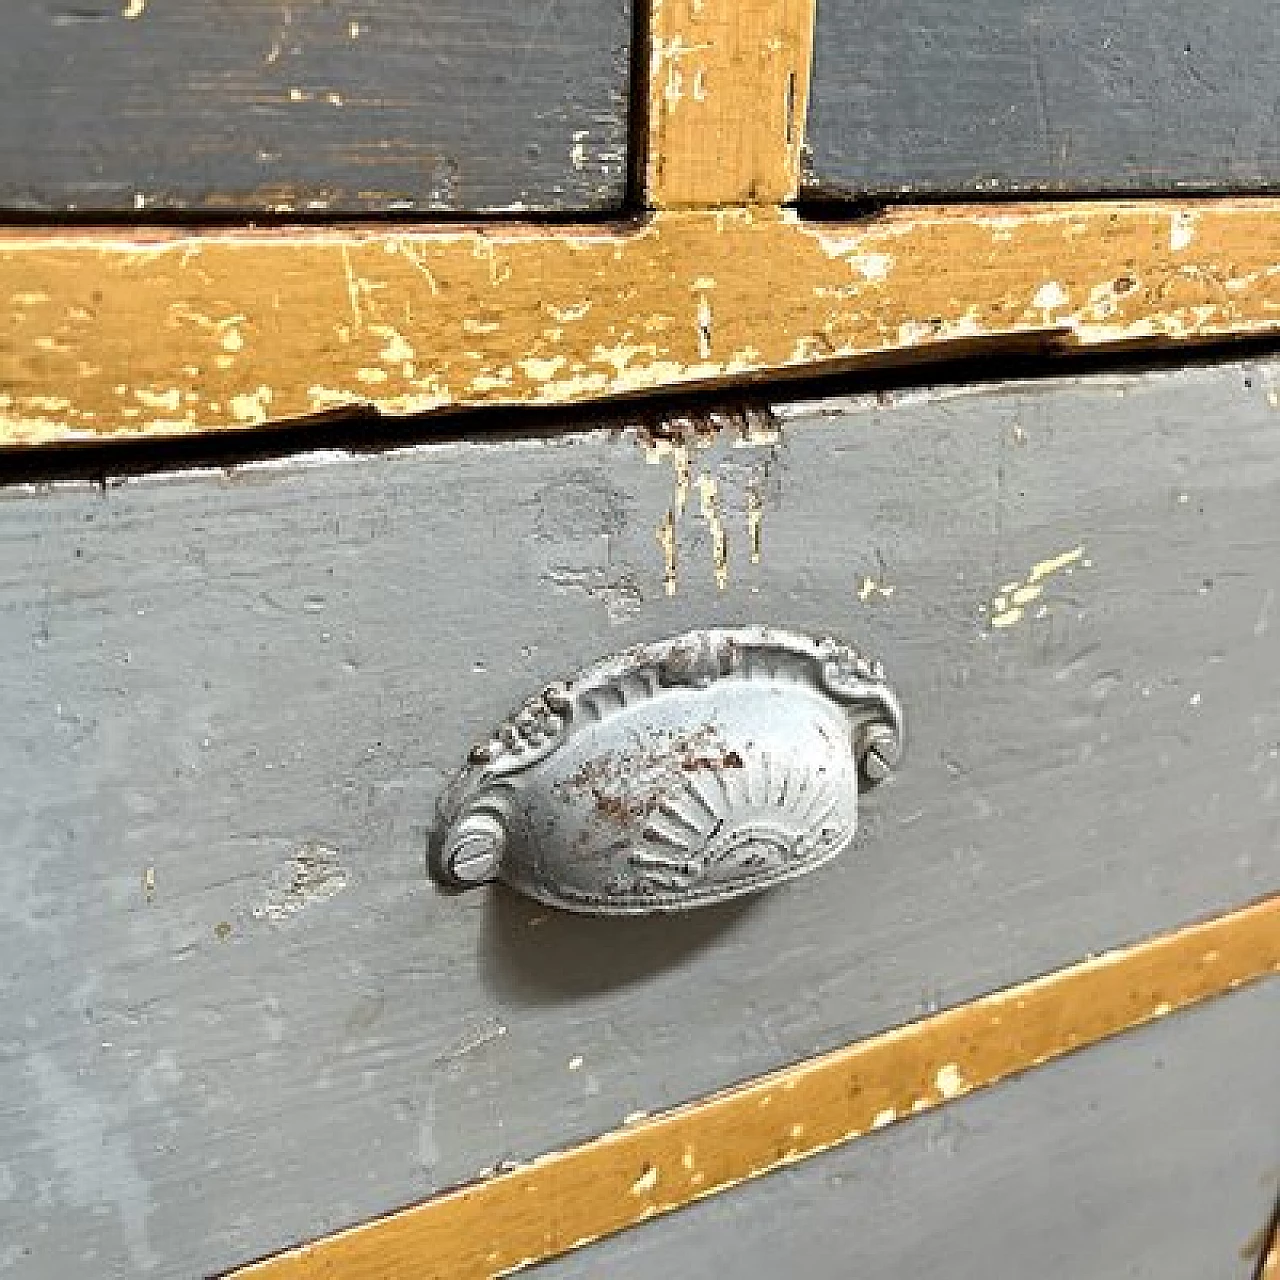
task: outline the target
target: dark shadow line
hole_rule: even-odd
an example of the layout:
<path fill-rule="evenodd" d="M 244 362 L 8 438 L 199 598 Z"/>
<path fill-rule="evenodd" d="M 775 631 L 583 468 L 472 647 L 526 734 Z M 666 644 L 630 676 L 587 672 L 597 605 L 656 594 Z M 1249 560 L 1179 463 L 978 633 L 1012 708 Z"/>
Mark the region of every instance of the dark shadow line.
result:
<path fill-rule="evenodd" d="M 802 219 L 824 222 L 868 220 L 897 209 L 918 208 L 925 211 L 954 205 L 991 207 L 1023 205 L 1126 203 L 1136 204 L 1188 200 L 1259 200 L 1280 195 L 1280 184 L 1237 185 L 1195 184 L 1127 189 L 1037 185 L 1033 187 L 1003 186 L 998 189 L 880 190 L 873 189 L 862 191 L 825 185 L 809 179 L 793 206 Z"/>
<path fill-rule="evenodd" d="M 582 431 L 648 430 L 661 435 L 666 424 L 683 417 L 697 419 L 724 412 L 766 412 L 777 402 L 870 394 L 885 395 L 928 388 L 1107 374 L 1133 374 L 1280 357 L 1280 334 L 1170 345 L 1136 343 L 1088 351 L 1067 344 L 1068 334 L 1042 333 L 991 343 L 951 344 L 939 354 L 893 353 L 871 364 L 841 371 L 764 374 L 725 386 L 659 389 L 642 394 L 559 406 L 528 405 L 460 407 L 398 418 L 356 408 L 270 425 L 168 437 L 106 438 L 0 449 L 0 487 L 84 479 L 104 485 L 132 476 L 183 469 L 219 469 L 325 451 L 363 455 L 438 443 L 480 439 L 489 443 L 560 437 Z"/>
<path fill-rule="evenodd" d="M 649 110 L 650 106 L 649 71 L 652 50 L 650 24 L 653 0 L 631 0 L 632 23 L 627 95 L 628 107 L 626 186 L 624 198 L 624 210 L 632 215 L 644 211 L 647 205 L 646 194 L 647 160 L 650 132 Z"/>
<path fill-rule="evenodd" d="M 156 209 L 142 213 L 110 210 L 76 211 L 61 210 L 35 211 L 0 209 L 0 229 L 30 229 L 51 231 L 136 230 L 142 237 L 151 229 L 218 230 L 288 229 L 374 231 L 385 228 L 409 231 L 472 229 L 479 231 L 509 227 L 623 227 L 635 222 L 634 211 L 622 205 L 594 209 L 546 210 L 436 210 L 432 209 L 381 211 L 273 211 L 247 207 L 239 209 Z"/>

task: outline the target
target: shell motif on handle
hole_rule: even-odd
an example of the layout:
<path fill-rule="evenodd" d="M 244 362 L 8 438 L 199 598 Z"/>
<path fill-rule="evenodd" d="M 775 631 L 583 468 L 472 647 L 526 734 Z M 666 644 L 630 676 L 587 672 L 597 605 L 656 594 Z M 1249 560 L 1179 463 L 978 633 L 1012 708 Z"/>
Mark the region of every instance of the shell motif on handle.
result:
<path fill-rule="evenodd" d="M 879 664 L 838 643 L 762 626 L 693 632 L 607 658 L 533 698 L 472 753 L 468 764 L 442 798 L 429 856 L 433 875 L 459 889 L 498 879 L 542 902 L 573 912 L 635 914 L 681 910 L 755 892 L 813 870 L 850 847 L 856 831 L 859 785 L 881 782 L 898 765 L 904 743 L 903 711 Z"/>

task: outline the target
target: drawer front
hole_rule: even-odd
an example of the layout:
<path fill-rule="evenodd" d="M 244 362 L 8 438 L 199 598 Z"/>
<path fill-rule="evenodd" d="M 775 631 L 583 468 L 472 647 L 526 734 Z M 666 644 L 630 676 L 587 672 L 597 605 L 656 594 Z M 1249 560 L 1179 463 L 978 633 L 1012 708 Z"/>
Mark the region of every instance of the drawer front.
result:
<path fill-rule="evenodd" d="M 545 1267 L 551 1280 L 586 1280 L 604 1274 L 626 1280 L 717 1271 L 758 1280 L 786 1274 L 813 1280 L 945 1275 L 961 1280 L 1033 1275 L 1050 1280 L 1120 1280 L 1121 1276 L 1254 1279 L 1266 1242 L 1266 1225 L 1280 1170 L 1277 1108 L 1265 1101 L 1274 1090 L 1276 1054 L 1280 1053 L 1280 996 L 1272 984 L 1234 995 L 1184 1018 L 1174 1018 L 1020 1078 L 947 1111 L 899 1126 L 681 1213 L 656 1228 L 629 1232 Z"/>
<path fill-rule="evenodd" d="M 445 1187 L 788 1062 L 1280 888 L 1280 666 L 1276 662 L 1280 369 L 1230 366 L 821 402 L 526 439 L 450 443 L 363 459 L 324 459 L 5 494 L 0 504 L 0 793 L 3 1008 L 0 1101 L 6 1260 L 16 1276 L 208 1273 L 379 1214 Z M 496 888 L 451 896 L 424 875 L 434 804 L 469 748 L 528 694 L 600 655 L 690 628 L 752 621 L 841 636 L 881 656 L 908 712 L 908 755 L 893 780 L 864 798 L 858 847 L 810 876 L 749 899 L 672 918 L 604 920 L 563 915 Z M 1009 1103 L 1028 1135 L 1006 1147 L 1008 1176 L 1023 1181 L 1066 1140 L 1059 1108 L 1108 1088 L 1159 1039 L 1115 1045 L 1095 1085 L 1044 1086 L 1057 1104 Z M 1256 1209 L 1280 1111 L 1243 1066 L 1257 1139 L 1227 1160 L 1237 1122 L 1200 1133 L 1206 1161 Z M 1158 1124 L 1149 1107 L 1132 1129 L 1074 1131 L 1080 1168 L 1119 1168 L 1119 1145 Z M 1265 1057 L 1267 1001 L 1232 1003 L 1230 1055 L 1254 1033 Z M 1170 1083 L 1168 1123 L 1199 1104 L 1200 1067 Z M 1121 1228 L 1096 1245 L 1120 1271 L 1138 1237 Z M 889 1173 L 907 1204 L 917 1168 L 906 1156 Z M 1184 1205 L 1185 1179 L 1142 1196 Z M 954 1147 L 956 1177 L 982 1152 Z M 1097 1212 L 1128 1214 L 1122 1195 Z"/>
<path fill-rule="evenodd" d="M 809 132 L 813 184 L 828 192 L 976 192 L 1049 190 L 1078 193 L 1272 187 L 1280 176 L 1280 139 L 1273 88 L 1280 68 L 1280 34 L 1264 0 L 1225 0 L 1211 14 L 1189 0 L 1139 0 L 1070 7 L 1033 0 L 989 0 L 962 6 L 943 0 L 819 0 Z"/>
<path fill-rule="evenodd" d="M 625 192 L 630 0 L 564 0 L 552 5 L 509 4 L 508 0 L 393 0 L 373 6 L 353 2 L 269 5 L 257 0 L 100 0 L 72 12 L 56 0 L 10 0 L 0 58 L 0 209 L 51 212 L 187 210 L 309 213 L 369 211 L 600 210 L 620 207 Z"/>

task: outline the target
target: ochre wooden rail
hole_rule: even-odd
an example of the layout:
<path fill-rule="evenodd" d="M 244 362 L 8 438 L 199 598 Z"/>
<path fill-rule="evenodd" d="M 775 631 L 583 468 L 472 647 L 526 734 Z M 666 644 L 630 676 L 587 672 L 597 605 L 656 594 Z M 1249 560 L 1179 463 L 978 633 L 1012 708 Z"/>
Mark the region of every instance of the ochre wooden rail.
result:
<path fill-rule="evenodd" d="M 0 347 L 0 440 L 22 445 L 107 434 L 161 434 L 241 428 L 363 404 L 394 415 L 473 405 L 565 404 L 624 393 L 844 368 L 895 358 L 944 354 L 956 344 L 1038 336 L 1085 348 L 1143 340 L 1198 340 L 1271 331 L 1280 323 L 1280 202 L 1262 199 L 1189 204 L 1145 202 L 901 210 L 858 225 L 812 224 L 783 209 L 751 208 L 657 213 L 639 225 L 609 229 L 342 230 L 53 233 L 9 233 L 0 238 L 0 292 L 5 338 Z"/>
<path fill-rule="evenodd" d="M 643 1121 L 390 1216 L 283 1253 L 235 1273 L 238 1280 L 429 1280 L 472 1280 L 494 1277 L 565 1252 L 938 1106 L 1092 1044 L 1280 971 L 1280 895 L 1200 923 L 1110 952 L 780 1070 L 690 1105 Z"/>
<path fill-rule="evenodd" d="M 649 74 L 644 212 L 611 228 L 517 225 L 171 230 L 9 229 L 0 233 L 0 445 L 241 429 L 364 405 L 392 415 L 483 405 L 571 404 L 616 395 L 923 359 L 1018 338 L 1092 347 L 1140 341 L 1174 343 L 1274 332 L 1280 323 L 1280 199 L 1077 202 L 900 210 L 847 223 L 810 223 L 788 207 L 798 191 L 813 34 L 813 0 L 651 0 L 646 12 Z"/>

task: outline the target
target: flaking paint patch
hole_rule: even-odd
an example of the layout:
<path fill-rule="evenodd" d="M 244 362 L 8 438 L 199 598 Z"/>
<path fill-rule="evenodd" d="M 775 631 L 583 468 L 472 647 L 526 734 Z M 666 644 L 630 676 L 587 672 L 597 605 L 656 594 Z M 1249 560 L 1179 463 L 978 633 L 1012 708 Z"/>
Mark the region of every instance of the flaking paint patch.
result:
<path fill-rule="evenodd" d="M 1177 211 L 1170 218 L 1169 248 L 1173 252 L 1181 252 L 1190 246 L 1195 236 L 1195 214 L 1189 211 Z"/>
<path fill-rule="evenodd" d="M 1027 607 L 1041 597 L 1047 580 L 1060 573 L 1070 573 L 1075 565 L 1083 561 L 1086 548 L 1081 544 L 1070 550 L 1035 563 L 1024 580 L 1004 583 L 989 605 L 990 625 L 997 630 L 1012 626 L 1023 619 Z"/>
<path fill-rule="evenodd" d="M 721 511 L 717 477 L 703 470 L 698 476 L 698 483 L 701 513 L 707 525 L 711 541 L 715 579 L 718 590 L 724 591 L 728 585 L 729 575 L 728 542 Z"/>
<path fill-rule="evenodd" d="M 857 597 L 861 602 L 866 603 L 876 598 L 887 600 L 892 598 L 896 587 L 892 585 L 880 582 L 867 574 L 862 580 L 857 592 Z"/>
<path fill-rule="evenodd" d="M 554 356 L 548 358 L 528 357 L 517 362 L 518 366 L 530 378 L 536 382 L 545 383 L 549 382 L 566 364 L 565 358 L 561 356 Z"/>
<path fill-rule="evenodd" d="M 713 319 L 711 302 L 704 293 L 699 297 L 697 305 L 697 324 L 699 355 L 700 359 L 705 361 L 710 359 L 712 348 L 712 327 Z"/>
<path fill-rule="evenodd" d="M 761 564 L 764 541 L 764 486 L 781 441 L 781 433 L 771 416 L 751 409 L 672 419 L 658 432 L 641 436 L 646 463 L 672 467 L 673 482 L 670 502 L 659 518 L 656 536 L 663 553 L 665 593 L 675 595 L 678 586 L 679 532 L 690 509 L 707 534 L 716 589 L 727 590 L 730 582 L 731 555 L 730 520 L 743 519 L 748 560 L 754 565 Z M 759 452 L 759 458 L 745 463 L 734 455 L 745 449 Z M 691 508 L 690 499 L 696 492 L 697 502 Z M 731 494 L 726 502 L 726 483 Z"/>
<path fill-rule="evenodd" d="M 384 344 L 379 353 L 379 359 L 388 364 L 402 364 L 414 361 L 417 356 L 414 347 L 394 326 L 372 322 L 368 327 L 369 333 L 384 340 Z"/>
<path fill-rule="evenodd" d="M 754 481 L 748 486 L 747 497 L 748 538 L 751 564 L 757 565 L 761 564 L 763 544 L 763 501 L 758 482 Z"/>
<path fill-rule="evenodd" d="M 888 253 L 868 252 L 866 253 L 851 253 L 845 258 L 850 267 L 858 272 L 867 282 L 876 283 L 887 280 L 894 264 L 894 257 Z"/>
<path fill-rule="evenodd" d="M 330 900 L 347 887 L 348 873 L 340 861 L 337 849 L 317 841 L 308 841 L 300 845 L 288 861 L 273 877 L 273 883 L 262 901 L 250 910 L 253 918 L 282 922 L 311 906 Z"/>
<path fill-rule="evenodd" d="M 935 1085 L 941 1097 L 948 1100 L 957 1097 L 966 1090 L 966 1082 L 956 1063 L 945 1063 L 937 1072 L 935 1078 Z"/>
<path fill-rule="evenodd" d="M 250 425 L 258 425 L 268 420 L 271 401 L 273 397 L 272 389 L 268 386 L 262 385 L 252 392 L 232 397 L 229 403 L 231 412 L 237 421 Z"/>
<path fill-rule="evenodd" d="M 170 413 L 176 413 L 180 408 L 182 399 L 180 390 L 176 388 L 171 388 L 161 392 L 155 392 L 142 388 L 134 389 L 134 397 L 145 407 Z"/>
<path fill-rule="evenodd" d="M 548 314 L 561 323 L 569 323 L 584 319 L 591 310 L 592 305 L 590 300 L 585 299 L 569 305 L 558 305 L 551 303 L 543 303 L 544 307 Z"/>
<path fill-rule="evenodd" d="M 1032 306 L 1046 312 L 1058 310 L 1068 305 L 1070 299 L 1068 294 L 1058 281 L 1048 281 L 1040 286 L 1032 298 Z"/>
<path fill-rule="evenodd" d="M 843 234 L 758 208 L 660 214 L 621 230 L 351 231 L 165 233 L 143 246 L 119 233 L 0 236 L 0 297 L 10 299 L 10 322 L 31 332 L 31 311 L 11 301 L 14 294 L 42 293 L 51 299 L 40 335 L 54 344 L 35 362 L 16 349 L 0 356 L 0 382 L 16 396 L 65 396 L 74 403 L 60 427 L 55 414 L 44 438 L 59 439 L 96 415 L 118 431 L 123 416 L 109 404 L 111 384 L 181 389 L 191 430 L 239 426 L 228 405 L 266 382 L 274 387 L 273 418 L 281 421 L 314 411 L 310 386 L 346 391 L 344 406 L 371 404 L 389 414 L 445 404 L 551 403 L 795 366 L 821 367 L 893 350 L 922 350 L 958 338 L 1000 338 L 1050 327 L 1085 345 L 1147 337 L 1170 340 L 1280 328 L 1278 217 L 1247 203 L 1216 202 L 1198 212 L 1194 240 L 1171 266 L 1167 238 L 1176 207 L 1098 203 L 1085 213 L 1054 207 L 1002 215 L 1003 243 L 987 220 L 954 211 L 896 211 Z M 368 324 L 391 324 L 420 354 L 410 375 L 399 361 L 373 394 L 354 374 L 380 362 L 362 334 Z M 712 348 L 725 358 L 706 360 L 698 324 L 676 318 L 694 281 L 716 280 Z M 895 268 L 867 294 L 868 282 L 828 251 L 840 239 L 853 255 L 891 255 Z M 1047 313 L 1030 302 L 1050 279 L 1073 301 Z M 131 414 L 123 425 L 136 432 L 157 431 L 173 414 Z M 546 316 L 574 312 L 589 295 L 593 306 L 581 319 L 548 332 Z M 184 332 L 183 313 L 217 340 L 213 356 Z M 0 421 L 5 438 L 46 433 L 7 414 Z M 523 360 L 564 362 L 541 381 L 519 366 Z M 502 322 L 493 334 L 463 334 L 462 318 Z M 86 279 L 104 296 L 100 306 L 84 307 Z M 1063 231 L 1083 227 L 1064 257 Z M 768 296 L 767 280 L 786 279 L 790 287 Z M 512 380 L 494 380 L 495 369 L 514 368 Z"/>
<path fill-rule="evenodd" d="M 406 1272 L 431 1269 L 449 1275 L 475 1270 L 477 1237 L 487 1239 L 486 1274 L 508 1274 L 650 1218 L 855 1139 L 901 1115 L 925 1112 L 947 1104 L 928 1065 L 964 1055 L 967 1090 L 982 1089 L 1148 1022 L 1154 1005 L 1186 1009 L 1280 971 L 1280 897 L 1275 897 L 972 1000 L 792 1065 L 647 1120 L 642 1112 L 628 1116 L 622 1128 L 523 1164 L 488 1171 L 462 1195 L 447 1195 L 332 1235 L 235 1273 L 243 1279 L 295 1275 L 300 1255 L 309 1268 L 335 1275 L 352 1274 L 382 1259 L 396 1259 Z M 708 1176 L 698 1167 L 685 1179 L 663 1173 L 652 1187 L 649 1172 L 689 1168 L 682 1151 L 705 1142 L 714 1155 Z M 1222 966 L 1211 974 L 1199 962 L 1209 941 L 1222 948 Z M 779 1142 L 793 1116 L 807 1121 L 805 1134 L 791 1143 Z M 899 1109 L 873 1110 L 884 1098 L 900 1098 Z M 760 1104 L 766 1096 L 781 1100 L 786 1114 Z"/>
<path fill-rule="evenodd" d="M 669 509 L 659 522 L 656 536 L 663 555 L 663 577 L 665 594 L 672 598 L 677 592 L 677 548 L 675 530 L 675 517 Z"/>

